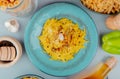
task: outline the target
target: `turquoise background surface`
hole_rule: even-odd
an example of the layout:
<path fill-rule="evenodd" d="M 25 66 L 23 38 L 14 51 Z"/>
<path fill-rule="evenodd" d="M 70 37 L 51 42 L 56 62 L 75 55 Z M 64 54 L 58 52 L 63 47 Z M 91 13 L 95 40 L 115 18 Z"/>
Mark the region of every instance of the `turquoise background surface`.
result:
<path fill-rule="evenodd" d="M 24 43 L 23 45 L 24 39 L 24 35 L 25 29 L 27 24 L 31 18 L 31 16 L 27 17 L 18 17 L 10 16 L 10 15 L 0 11 L 0 36 L 11 36 L 15 38 L 20 41 L 23 46 L 23 54 L 20 60 L 14 65 L 10 67 L 6 68 L 0 68 L 0 79 L 13 79 L 18 76 L 26 74 L 36 74 L 41 76 L 47 79 L 68 79 L 68 77 L 56 77 L 48 75 L 40 71 L 33 65 L 29 59 L 25 50 L 24 49 Z M 99 44 L 98 49 L 96 55 L 93 60 L 92 63 L 84 70 L 90 69 L 98 63 L 102 61 L 104 58 L 105 57 L 109 56 L 110 54 L 107 53 L 101 49 L 101 42 L 100 42 L 102 35 L 107 33 L 111 31 L 112 30 L 108 30 L 105 25 L 105 21 L 108 16 L 109 15 L 98 14 L 100 13 L 95 13 L 89 10 L 79 3 L 81 1 L 77 0 L 38 0 L 39 4 L 37 10 L 38 10 L 44 6 L 50 3 L 57 2 L 65 1 L 67 2 L 71 2 L 79 6 L 87 12 L 93 19 L 94 20 L 97 27 L 100 39 L 99 40 Z M 7 30 L 4 26 L 4 22 L 9 19 L 12 19 L 10 18 L 15 18 L 19 21 L 21 26 L 20 25 L 20 30 L 16 33 L 12 33 Z M 108 76 L 109 76 L 109 79 L 120 79 L 119 70 L 120 72 L 120 57 L 118 55 L 114 55 L 118 60 L 118 62 L 116 66 L 112 71 L 113 72 L 110 72 Z M 82 72 L 75 75 L 70 76 L 70 77 L 74 76 L 78 76 L 84 72 L 83 70 Z"/>

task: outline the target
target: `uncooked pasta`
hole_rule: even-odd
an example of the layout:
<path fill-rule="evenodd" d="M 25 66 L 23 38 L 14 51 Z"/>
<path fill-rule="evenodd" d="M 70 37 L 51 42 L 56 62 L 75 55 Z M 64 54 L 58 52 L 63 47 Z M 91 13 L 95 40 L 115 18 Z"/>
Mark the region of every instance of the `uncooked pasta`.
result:
<path fill-rule="evenodd" d="M 84 5 L 88 8 L 97 12 L 103 13 L 106 14 L 111 14 L 115 13 L 120 12 L 120 0 L 81 0 L 81 1 L 83 4 Z"/>

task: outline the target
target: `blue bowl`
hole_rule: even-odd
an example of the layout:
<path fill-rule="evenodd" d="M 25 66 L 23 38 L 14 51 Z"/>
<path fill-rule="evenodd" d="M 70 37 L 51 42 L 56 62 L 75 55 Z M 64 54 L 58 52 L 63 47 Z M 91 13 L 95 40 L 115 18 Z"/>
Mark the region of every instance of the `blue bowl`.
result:
<path fill-rule="evenodd" d="M 67 76 L 72 75 L 81 71 L 88 66 L 94 57 L 96 53 L 98 45 L 98 35 L 96 27 L 93 20 L 92 19 L 84 10 L 77 6 L 73 4 L 67 3 L 54 3 L 49 5 L 48 5 L 40 9 L 32 18 L 29 22 L 25 32 L 24 39 L 25 48 L 27 52 L 27 54 L 32 63 L 40 70 L 48 74 L 56 76 Z M 85 48 L 80 50 L 75 56 L 73 59 L 67 62 L 62 62 L 58 61 L 50 60 L 50 58 L 45 52 L 39 42 L 38 37 L 41 33 L 43 26 L 47 19 L 52 18 L 64 18 L 62 17 L 72 20 L 73 22 L 78 23 L 80 28 L 83 29 L 85 28 L 87 33 L 86 38 L 89 42 L 87 43 L 85 43 Z"/>

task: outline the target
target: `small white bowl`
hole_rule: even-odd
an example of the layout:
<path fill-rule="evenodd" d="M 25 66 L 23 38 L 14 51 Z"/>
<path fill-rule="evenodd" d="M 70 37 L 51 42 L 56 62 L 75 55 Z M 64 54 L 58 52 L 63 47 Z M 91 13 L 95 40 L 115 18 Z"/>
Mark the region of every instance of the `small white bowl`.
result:
<path fill-rule="evenodd" d="M 16 56 L 14 60 L 12 61 L 7 62 L 1 61 L 0 62 L 0 67 L 9 67 L 13 65 L 18 61 L 22 54 L 22 47 L 19 41 L 12 37 L 6 36 L 4 37 L 0 37 L 0 44 L 2 44 L 2 41 L 7 41 L 11 43 L 11 45 L 12 43 L 16 50 Z"/>

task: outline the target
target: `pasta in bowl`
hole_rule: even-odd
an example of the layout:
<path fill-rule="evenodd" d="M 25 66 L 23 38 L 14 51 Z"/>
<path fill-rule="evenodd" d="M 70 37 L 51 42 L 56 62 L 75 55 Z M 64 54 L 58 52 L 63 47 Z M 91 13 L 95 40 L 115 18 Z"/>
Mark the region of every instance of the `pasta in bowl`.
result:
<path fill-rule="evenodd" d="M 54 60 L 59 60 L 65 62 L 66 62 L 74 58 L 75 54 L 78 53 L 79 50 L 83 48 L 84 48 L 84 43 L 86 42 L 85 38 L 86 34 L 86 30 L 85 29 L 83 30 L 80 29 L 78 24 L 76 23 L 74 23 L 70 20 L 66 18 L 57 19 L 55 18 L 51 18 L 53 19 L 48 19 L 45 23 L 43 27 L 43 29 L 42 33 L 39 37 L 40 43 L 43 47 L 43 48 L 53 61 Z"/>

